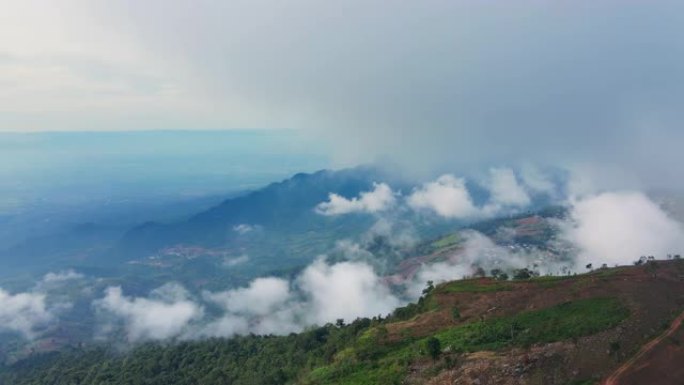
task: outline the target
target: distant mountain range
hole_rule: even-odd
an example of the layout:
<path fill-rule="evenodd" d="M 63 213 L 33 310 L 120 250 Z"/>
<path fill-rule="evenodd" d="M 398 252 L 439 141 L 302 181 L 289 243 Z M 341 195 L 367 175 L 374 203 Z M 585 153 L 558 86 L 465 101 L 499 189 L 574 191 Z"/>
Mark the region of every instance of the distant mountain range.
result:
<path fill-rule="evenodd" d="M 0 254 L 6 269 L 38 266 L 47 271 L 67 267 L 118 268 L 134 262 L 136 266 L 169 265 L 149 258 L 177 257 L 180 249 L 191 253 L 190 259 L 201 255 L 225 256 L 228 261 L 237 258 L 250 262 L 238 267 L 249 276 L 306 265 L 318 255 L 330 252 L 340 239 L 353 239 L 368 231 L 378 218 L 368 214 L 355 214 L 331 216 L 322 215 L 314 211 L 317 205 L 328 200 L 331 192 L 350 199 L 373 189 L 373 184 L 380 182 L 388 183 L 394 191 L 409 194 L 417 185 L 376 167 L 364 166 L 333 171 L 323 170 L 309 174 L 300 173 L 282 181 L 270 184 L 262 188 L 236 195 L 198 213 L 170 222 L 146 222 L 130 229 L 103 221 L 75 226 L 53 235 L 30 239 Z M 391 214 L 394 219 L 406 219 L 422 239 L 450 231 L 467 222 L 434 217 L 427 219 L 407 210 L 397 210 Z M 468 183 L 467 188 L 475 204 L 482 205 L 490 198 L 487 189 L 476 183 Z M 549 203 L 541 198 L 531 204 L 529 210 L 536 210 Z M 210 266 L 202 266 L 200 271 L 211 271 Z M 214 258 L 210 265 L 215 267 L 219 262 Z"/>

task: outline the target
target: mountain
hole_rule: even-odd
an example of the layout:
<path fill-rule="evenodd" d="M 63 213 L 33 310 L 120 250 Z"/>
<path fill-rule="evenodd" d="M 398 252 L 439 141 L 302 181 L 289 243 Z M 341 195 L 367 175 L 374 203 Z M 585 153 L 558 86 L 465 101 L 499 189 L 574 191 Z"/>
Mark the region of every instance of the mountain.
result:
<path fill-rule="evenodd" d="M 646 265 L 600 269 L 586 274 L 570 276 L 547 276 L 509 281 L 492 278 L 476 278 L 449 282 L 428 288 L 418 302 L 396 310 L 386 317 L 358 319 L 348 325 L 340 322 L 285 336 L 252 336 L 158 345 L 143 345 L 125 353 L 105 348 L 81 348 L 66 352 L 37 356 L 0 369 L 0 383 L 17 385 L 32 384 L 189 384 L 359 384 L 468 384 L 546 384 L 550 385 L 587 384 L 633 385 L 640 384 L 680 385 L 684 376 L 681 363 L 684 359 L 684 312 L 684 260 L 649 261 Z"/>
<path fill-rule="evenodd" d="M 367 166 L 337 171 L 322 170 L 311 174 L 299 173 L 285 180 L 225 201 L 186 220 L 170 223 L 159 223 L 149 222 L 128 231 L 117 244 L 110 254 L 114 259 L 125 260 L 144 257 L 161 249 L 178 245 L 185 245 L 236 250 L 243 248 L 253 249 L 254 244 L 260 244 L 255 249 L 263 249 L 264 243 L 274 245 L 263 252 L 273 253 L 287 248 L 293 237 L 303 236 L 316 229 L 320 239 L 333 230 L 337 236 L 359 234 L 373 219 L 360 215 L 328 217 L 316 213 L 314 209 L 318 204 L 327 200 L 330 193 L 335 193 L 348 198 L 355 197 L 361 192 L 371 190 L 374 182 L 397 180 L 378 170 Z M 313 253 L 319 253 L 331 246 L 331 242 L 321 242 L 325 247 L 314 247 Z M 406 183 L 396 182 L 396 187 L 401 188 Z M 314 236 L 309 244 L 316 245 L 316 240 Z M 250 250 L 260 255 L 262 250 Z"/>

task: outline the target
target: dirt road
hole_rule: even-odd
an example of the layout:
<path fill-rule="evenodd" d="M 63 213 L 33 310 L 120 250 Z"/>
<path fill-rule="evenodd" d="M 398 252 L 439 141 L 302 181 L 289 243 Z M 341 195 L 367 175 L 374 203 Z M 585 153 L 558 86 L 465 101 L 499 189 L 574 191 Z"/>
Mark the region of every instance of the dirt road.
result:
<path fill-rule="evenodd" d="M 670 327 L 663 333 L 643 346 L 636 355 L 631 358 L 622 365 L 603 382 L 603 385 L 619 385 L 621 376 L 634 366 L 635 363 L 642 357 L 651 351 L 661 342 L 666 338 L 670 336 L 678 330 L 684 320 L 684 312 L 682 312 L 672 323 Z"/>

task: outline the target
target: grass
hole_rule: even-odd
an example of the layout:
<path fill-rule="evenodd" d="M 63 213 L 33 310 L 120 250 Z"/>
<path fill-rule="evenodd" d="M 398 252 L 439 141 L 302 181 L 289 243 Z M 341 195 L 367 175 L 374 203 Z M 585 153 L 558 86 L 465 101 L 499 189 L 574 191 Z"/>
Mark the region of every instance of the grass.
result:
<path fill-rule="evenodd" d="M 576 278 L 575 276 L 569 276 L 544 276 L 534 277 L 528 280 L 528 282 L 536 283 L 539 286 L 545 288 L 550 288 L 558 286 L 561 282 Z"/>
<path fill-rule="evenodd" d="M 433 249 L 437 250 L 453 246 L 458 244 L 462 241 L 458 233 L 454 233 L 439 239 L 431 244 Z"/>
<path fill-rule="evenodd" d="M 469 279 L 465 280 L 453 281 L 438 287 L 439 292 L 454 293 L 460 293 L 467 292 L 471 293 L 492 292 L 510 290 L 514 287 L 509 283 L 490 280 L 483 282 L 478 279 Z"/>
<path fill-rule="evenodd" d="M 377 330 L 366 332 L 350 347 L 337 354 L 333 363 L 313 370 L 308 375 L 306 384 L 342 384 L 349 385 L 400 384 L 407 374 L 410 363 L 421 357 L 426 357 L 424 346 L 428 338 L 436 336 L 443 348 L 450 347 L 452 352 L 471 352 L 485 350 L 497 350 L 515 346 L 528 346 L 532 344 L 554 342 L 593 334 L 614 327 L 629 315 L 629 311 L 615 298 L 593 298 L 564 303 L 544 309 L 520 313 L 516 315 L 469 323 L 444 330 L 433 335 L 419 339 L 408 338 L 396 343 L 390 343 L 382 340 L 382 333 Z M 367 349 L 375 349 L 370 359 L 362 359 L 369 356 Z"/>
<path fill-rule="evenodd" d="M 520 313 L 514 316 L 497 318 L 463 325 L 436 334 L 443 346 L 451 346 L 454 351 L 466 351 L 495 350 L 510 346 L 528 346 L 532 344 L 560 341 L 592 334 L 614 327 L 629 315 L 629 311 L 615 299 L 609 298 L 594 298 L 565 303 L 541 310 Z"/>

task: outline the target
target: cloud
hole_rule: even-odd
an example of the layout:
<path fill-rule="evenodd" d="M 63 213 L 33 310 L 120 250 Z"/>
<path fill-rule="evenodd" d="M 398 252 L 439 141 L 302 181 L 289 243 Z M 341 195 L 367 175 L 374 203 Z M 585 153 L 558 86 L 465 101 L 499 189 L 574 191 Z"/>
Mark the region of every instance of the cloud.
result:
<path fill-rule="evenodd" d="M 354 164 L 388 158 L 407 169 L 433 170 L 456 164 L 467 169 L 476 164 L 495 164 L 517 159 L 568 164 L 581 159 L 594 164 L 615 163 L 644 178 L 648 185 L 682 185 L 676 166 L 684 133 L 680 128 L 684 91 L 676 84 L 684 77 L 683 4 L 677 1 L 641 2 L 606 1 L 497 3 L 487 4 L 471 0 L 406 2 L 388 9 L 382 1 L 321 2 L 306 0 L 293 3 L 197 0 L 190 21 L 186 2 L 178 0 L 129 1 L 98 3 L 76 0 L 57 5 L 38 0 L 7 3 L 0 20 L 5 32 L 0 37 L 3 54 L 0 60 L 0 127 L 19 130 L 117 129 L 275 127 L 299 127 L 326 141 L 331 154 L 341 163 Z M 186 32 L 172 43 L 167 39 L 181 29 Z"/>
<path fill-rule="evenodd" d="M 295 279 L 291 281 L 273 277 L 257 278 L 246 287 L 218 292 L 203 292 L 203 298 L 221 309 L 222 313 L 218 318 L 210 319 L 192 331 L 188 335 L 200 337 L 207 336 L 226 336 L 251 333 L 264 334 L 285 334 L 299 331 L 312 325 L 321 325 L 341 318 L 349 321 L 359 317 L 368 317 L 389 313 L 402 302 L 391 290 L 369 264 L 361 261 L 348 261 L 330 264 L 321 258 L 312 263 Z"/>
<path fill-rule="evenodd" d="M 241 235 L 244 235 L 253 231 L 257 229 L 257 226 L 255 226 L 247 224 L 240 224 L 233 227 L 234 231 Z"/>
<path fill-rule="evenodd" d="M 436 181 L 423 184 L 420 188 L 416 189 L 407 199 L 408 205 L 415 210 L 426 210 L 431 211 L 445 218 L 467 218 L 479 215 L 479 210 L 474 204 L 466 187 L 465 180 L 461 178 L 457 178 L 449 174 L 440 176 Z"/>
<path fill-rule="evenodd" d="M 670 253 L 680 253 L 684 248 L 684 229 L 680 223 L 671 218 L 655 203 L 641 192 L 608 192 L 581 198 L 571 203 L 569 222 L 565 223 L 561 237 L 579 247 L 577 269 L 583 269 L 585 264 L 592 263 L 596 265 L 604 263 L 610 264 L 629 264 L 643 255 L 652 255 L 658 258 L 663 258 Z"/>
<path fill-rule="evenodd" d="M 484 269 L 486 273 L 496 268 L 506 271 L 538 265 L 536 269 L 542 273 L 558 272 L 565 263 L 534 248 L 526 249 L 517 248 L 513 249 L 498 245 L 485 235 L 475 231 L 463 231 L 458 234 L 464 238 L 463 246 L 449 255 L 445 261 L 423 265 L 407 286 L 407 292 L 410 298 L 417 298 L 428 281 L 437 283 L 460 279 L 472 275 L 478 267 Z"/>
<path fill-rule="evenodd" d="M 225 258 L 222 265 L 225 267 L 229 268 L 237 266 L 245 263 L 249 261 L 249 256 L 247 255 L 241 255 L 241 256 L 230 258 Z"/>
<path fill-rule="evenodd" d="M 368 192 L 361 192 L 359 196 L 351 199 L 346 198 L 334 193 L 329 194 L 329 201 L 320 203 L 316 208 L 316 212 L 320 214 L 329 216 L 353 213 L 377 213 L 388 209 L 396 203 L 396 198 L 391 188 L 386 183 L 374 183 L 374 187 L 372 191 Z"/>
<path fill-rule="evenodd" d="M 12 294 L 0 288 L 0 331 L 18 332 L 26 338 L 32 338 L 37 334 L 39 329 L 47 325 L 54 320 L 55 315 L 48 307 L 46 303 L 46 295 L 41 293 L 32 293 L 28 292 L 24 293 Z"/>
<path fill-rule="evenodd" d="M 524 164 L 520 170 L 520 175 L 525 186 L 533 192 L 542 194 L 553 195 L 556 191 L 556 186 L 549 176 L 535 166 L 530 164 Z"/>
<path fill-rule="evenodd" d="M 50 283 L 63 282 L 73 280 L 79 280 L 85 277 L 81 274 L 76 272 L 70 269 L 70 270 L 63 271 L 55 273 L 51 272 L 47 273 L 43 278 L 43 283 Z"/>
<path fill-rule="evenodd" d="M 261 316 L 266 315 L 274 311 L 280 305 L 290 299 L 292 295 L 289 288 L 289 282 L 283 279 L 270 277 L 268 278 L 258 278 L 252 281 L 248 287 L 217 293 L 205 292 L 204 298 L 219 305 L 229 312 L 236 314 L 257 315 Z"/>
<path fill-rule="evenodd" d="M 519 184 L 514 172 L 508 168 L 492 168 L 490 171 L 490 178 L 488 182 L 488 186 L 491 194 L 491 203 L 498 206 L 508 206 L 523 207 L 530 204 L 530 198 L 523 186 Z"/>
<path fill-rule="evenodd" d="M 211 321 L 197 334 L 205 336 L 228 336 L 236 334 L 246 334 L 250 332 L 260 334 L 284 334 L 301 330 L 301 326 L 297 323 L 293 312 L 296 307 L 296 302 L 290 288 L 290 284 L 287 280 L 272 277 L 254 279 L 247 287 L 214 293 L 210 292 L 203 292 L 204 299 L 219 306 L 225 312 L 220 318 Z"/>
<path fill-rule="evenodd" d="M 124 297 L 121 287 L 107 287 L 104 298 L 93 302 L 96 308 L 103 316 L 112 316 L 115 320 L 123 322 L 128 341 L 133 342 L 144 340 L 158 340 L 177 337 L 183 333 L 192 321 L 201 318 L 203 314 L 203 308 L 189 299 L 187 291 L 177 284 L 167 284 L 152 292 L 150 298 L 134 297 Z"/>
<path fill-rule="evenodd" d="M 346 262 L 330 265 L 319 259 L 304 270 L 297 282 L 308 300 L 308 318 L 310 323 L 319 323 L 332 322 L 339 318 L 349 321 L 359 317 L 366 317 L 389 313 L 401 303 L 368 264 L 356 262 Z"/>

